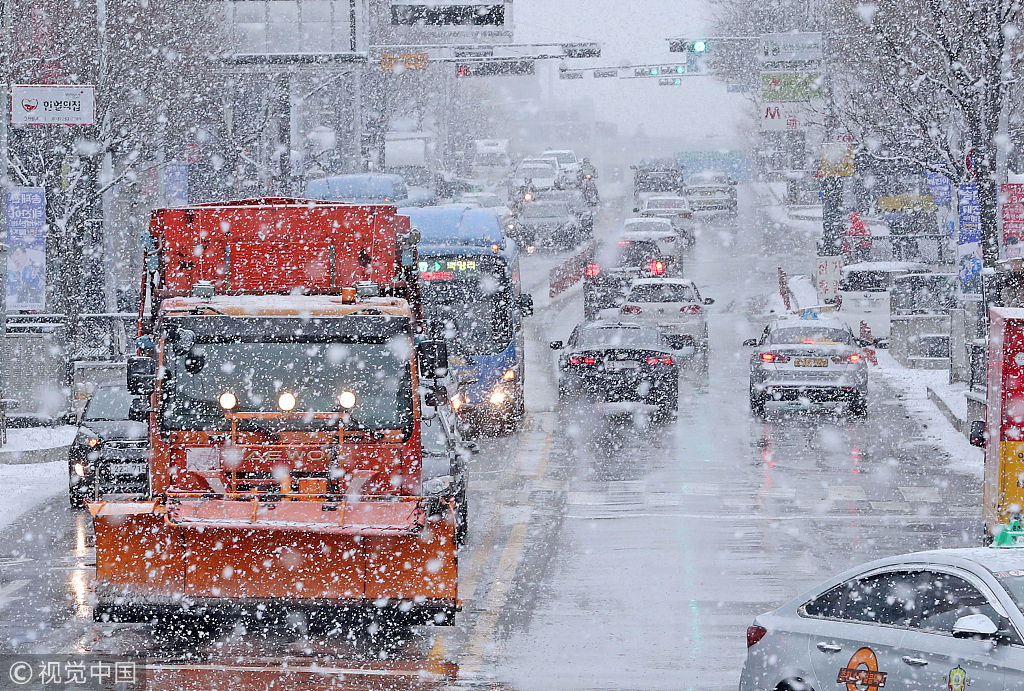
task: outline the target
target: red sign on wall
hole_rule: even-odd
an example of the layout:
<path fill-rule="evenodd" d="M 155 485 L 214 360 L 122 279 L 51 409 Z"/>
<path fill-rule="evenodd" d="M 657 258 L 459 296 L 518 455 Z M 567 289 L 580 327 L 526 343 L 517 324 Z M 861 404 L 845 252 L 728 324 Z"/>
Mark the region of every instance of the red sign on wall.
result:
<path fill-rule="evenodd" d="M 1024 256 L 1024 184 L 1011 183 L 1000 185 L 1001 217 L 1002 223 L 1004 258 L 1014 258 Z"/>

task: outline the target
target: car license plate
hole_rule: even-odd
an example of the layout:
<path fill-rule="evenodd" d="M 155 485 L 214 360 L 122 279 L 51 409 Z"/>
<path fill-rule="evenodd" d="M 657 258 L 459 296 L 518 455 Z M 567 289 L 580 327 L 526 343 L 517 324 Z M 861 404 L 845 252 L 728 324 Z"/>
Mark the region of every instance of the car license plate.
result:
<path fill-rule="evenodd" d="M 146 471 L 146 463 L 112 463 L 107 466 L 108 473 L 112 475 L 143 475 Z"/>
<path fill-rule="evenodd" d="M 793 364 L 797 367 L 828 367 L 828 362 L 827 358 L 796 358 Z"/>
<path fill-rule="evenodd" d="M 618 372 L 631 371 L 637 369 L 639 365 L 639 363 L 635 361 L 607 361 L 605 364 L 605 369 L 610 372 Z"/>

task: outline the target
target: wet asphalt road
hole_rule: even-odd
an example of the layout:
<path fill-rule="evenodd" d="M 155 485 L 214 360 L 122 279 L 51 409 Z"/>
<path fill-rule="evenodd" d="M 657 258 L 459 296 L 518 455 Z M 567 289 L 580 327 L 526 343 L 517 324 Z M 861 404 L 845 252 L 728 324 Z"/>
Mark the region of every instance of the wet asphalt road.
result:
<path fill-rule="evenodd" d="M 91 534 L 87 515 L 68 509 L 62 496 L 0 533 L 0 652 L 89 652 L 145 655 L 152 665 L 150 688 L 553 689 L 735 689 L 745 653 L 745 629 L 753 618 L 834 572 L 872 558 L 904 551 L 975 544 L 980 533 L 979 482 L 947 469 L 948 457 L 922 440 L 922 431 L 901 406 L 896 393 L 874 378 L 866 420 L 800 416 L 755 422 L 747 410 L 747 351 L 739 344 L 764 328 L 764 297 L 776 284 L 776 267 L 803 274 L 810 270 L 813 238 L 794 228 L 772 226 L 748 191 L 736 226 L 706 226 L 687 260 L 687 272 L 716 303 L 710 308 L 711 366 L 707 384 L 685 377 L 678 421 L 658 427 L 630 414 L 606 414 L 592 407 L 560 410 L 555 404 L 554 357 L 545 342 L 565 337 L 583 313 L 578 291 L 548 301 L 545 277 L 551 258 L 527 257 L 523 276 L 538 298 L 538 313 L 528 322 L 528 417 L 519 433 L 507 439 L 484 439 L 471 465 L 471 537 L 461 556 L 460 594 L 465 606 L 454 627 L 395 632 L 357 626 L 324 633 L 283 626 L 257 630 L 227 623 L 174 636 L 143 625 L 94 624 L 90 618 Z M 615 200 L 603 215 L 598 232 L 609 233 L 629 209 Z"/>

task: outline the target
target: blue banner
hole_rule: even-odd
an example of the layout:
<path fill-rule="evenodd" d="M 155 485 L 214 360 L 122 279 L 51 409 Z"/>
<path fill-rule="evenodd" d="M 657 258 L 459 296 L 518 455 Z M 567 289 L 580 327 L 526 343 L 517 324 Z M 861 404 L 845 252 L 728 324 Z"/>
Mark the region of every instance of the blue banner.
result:
<path fill-rule="evenodd" d="M 184 162 L 168 162 L 162 165 L 163 180 L 164 204 L 168 207 L 184 206 L 188 205 L 188 165 Z"/>
<path fill-rule="evenodd" d="M 940 173 L 928 171 L 926 177 L 928 186 L 936 205 L 952 207 L 952 186 L 949 178 Z"/>
<path fill-rule="evenodd" d="M 9 311 L 24 310 L 45 310 L 46 222 L 46 211 L 45 190 L 40 187 L 16 187 L 8 189 L 6 196 L 6 218 L 8 253 L 7 263 L 6 306 Z"/>
<path fill-rule="evenodd" d="M 981 294 L 981 273 L 982 265 L 981 242 L 982 237 L 980 204 L 977 183 L 959 183 L 958 188 L 959 231 L 958 236 L 958 273 L 963 292 Z"/>

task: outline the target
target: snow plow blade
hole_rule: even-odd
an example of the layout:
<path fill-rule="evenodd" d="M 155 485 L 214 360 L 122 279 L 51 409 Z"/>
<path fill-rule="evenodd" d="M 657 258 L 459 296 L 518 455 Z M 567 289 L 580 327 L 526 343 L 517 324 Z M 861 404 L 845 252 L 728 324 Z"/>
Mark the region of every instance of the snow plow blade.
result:
<path fill-rule="evenodd" d="M 200 499 L 172 502 L 168 507 L 155 502 L 107 502 L 89 505 L 95 519 L 98 609 L 171 606 L 229 607 L 271 604 L 318 607 L 368 605 L 451 612 L 458 609 L 454 523 L 449 506 L 442 514 L 428 517 L 425 499 L 404 498 L 398 501 L 328 502 L 313 501 L 285 501 L 273 502 Z"/>

